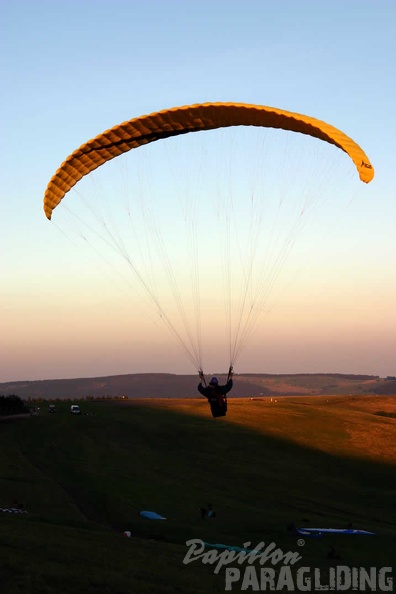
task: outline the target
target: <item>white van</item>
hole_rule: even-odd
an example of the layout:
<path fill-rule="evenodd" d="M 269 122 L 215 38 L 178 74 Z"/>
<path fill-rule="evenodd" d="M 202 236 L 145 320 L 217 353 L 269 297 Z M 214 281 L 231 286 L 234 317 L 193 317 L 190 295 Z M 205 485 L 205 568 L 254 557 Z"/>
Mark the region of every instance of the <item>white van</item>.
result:
<path fill-rule="evenodd" d="M 81 411 L 79 406 L 77 405 L 71 405 L 71 414 L 81 414 Z"/>

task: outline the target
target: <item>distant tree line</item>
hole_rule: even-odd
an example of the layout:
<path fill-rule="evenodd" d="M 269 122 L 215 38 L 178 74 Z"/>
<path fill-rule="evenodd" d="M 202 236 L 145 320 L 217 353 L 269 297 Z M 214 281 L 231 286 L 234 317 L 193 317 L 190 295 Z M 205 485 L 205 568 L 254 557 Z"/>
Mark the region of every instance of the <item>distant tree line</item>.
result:
<path fill-rule="evenodd" d="M 66 398 L 55 398 L 33 397 L 28 397 L 25 401 L 29 404 L 33 404 L 58 403 L 62 403 L 88 401 L 116 400 L 124 400 L 130 398 L 126 395 L 112 395 L 108 394 L 99 396 L 89 395 L 82 397 Z"/>
<path fill-rule="evenodd" d="M 254 373 L 240 373 L 233 375 L 238 375 L 242 377 L 275 378 L 290 378 L 297 377 L 295 378 L 310 377 L 315 378 L 326 377 L 351 380 L 361 381 L 377 379 L 380 379 L 380 376 L 374 375 L 351 374 L 333 373 L 292 373 L 276 374 Z M 220 373 L 217 375 L 221 375 Z M 387 379 L 389 379 L 389 375 Z"/>
<path fill-rule="evenodd" d="M 21 398 L 16 395 L 10 395 L 6 396 L 2 395 L 0 397 L 0 416 L 14 415 L 19 414 L 27 414 L 31 411 L 29 409 L 21 399 Z"/>

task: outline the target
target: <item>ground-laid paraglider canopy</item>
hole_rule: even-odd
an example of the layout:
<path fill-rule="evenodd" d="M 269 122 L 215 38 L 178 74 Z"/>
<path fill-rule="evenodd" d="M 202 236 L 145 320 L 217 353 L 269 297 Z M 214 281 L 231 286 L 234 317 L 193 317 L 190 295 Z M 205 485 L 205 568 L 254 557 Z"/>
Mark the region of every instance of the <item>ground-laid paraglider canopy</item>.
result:
<path fill-rule="evenodd" d="M 166 520 L 166 518 L 156 512 L 150 511 L 141 511 L 140 514 L 142 517 L 153 520 Z"/>
<path fill-rule="evenodd" d="M 357 535 L 375 535 L 375 533 L 369 531 L 358 529 L 347 529 L 325 528 L 307 528 L 297 528 L 296 531 L 299 535 L 306 536 L 321 536 L 327 534 Z"/>

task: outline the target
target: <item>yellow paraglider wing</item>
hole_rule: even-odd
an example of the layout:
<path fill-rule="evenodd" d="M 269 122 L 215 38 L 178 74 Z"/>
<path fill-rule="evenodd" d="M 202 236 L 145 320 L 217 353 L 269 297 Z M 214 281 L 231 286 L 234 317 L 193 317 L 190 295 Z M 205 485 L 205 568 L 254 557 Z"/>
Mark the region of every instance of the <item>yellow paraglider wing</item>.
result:
<path fill-rule="evenodd" d="M 282 129 L 309 135 L 339 147 L 352 159 L 363 182 L 369 183 L 374 178 L 374 170 L 366 154 L 354 141 L 339 130 L 326 123 L 311 117 L 271 107 L 245 104 L 223 103 L 207 103 L 188 106 L 178 107 L 139 117 L 118 125 L 90 140 L 71 154 L 59 168 L 48 184 L 44 198 L 44 210 L 47 218 L 51 219 L 53 209 L 58 205 L 66 193 L 83 177 L 110 160 L 134 148 L 162 139 L 187 133 L 234 126 L 252 126 Z"/>

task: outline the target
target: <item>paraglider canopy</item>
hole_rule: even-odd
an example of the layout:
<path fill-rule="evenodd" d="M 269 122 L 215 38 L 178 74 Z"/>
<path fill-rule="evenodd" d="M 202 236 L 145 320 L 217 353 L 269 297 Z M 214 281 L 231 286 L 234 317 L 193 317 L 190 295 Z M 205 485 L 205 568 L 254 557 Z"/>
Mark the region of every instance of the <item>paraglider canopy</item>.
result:
<path fill-rule="evenodd" d="M 368 183 L 373 179 L 374 169 L 362 148 L 342 131 L 319 119 L 273 107 L 239 103 L 205 103 L 172 108 L 134 118 L 107 130 L 82 145 L 67 157 L 48 183 L 44 198 L 44 214 L 50 219 L 57 208 L 70 215 L 85 248 L 89 244 L 116 273 L 130 287 L 132 278 L 150 304 L 156 322 L 160 319 L 198 371 L 202 371 L 205 340 L 216 354 L 220 335 L 227 341 L 228 360 L 223 365 L 232 368 L 261 319 L 270 314 L 281 292 L 275 291 L 284 271 L 284 267 L 314 209 L 327 196 L 335 204 L 342 193 L 345 177 Z M 109 188 L 99 182 L 86 191 L 95 169 L 98 176 L 110 172 Z M 339 156 L 347 164 L 348 174 L 344 177 L 334 163 Z M 299 255 L 306 266 L 308 253 L 316 251 L 316 246 L 310 245 Z M 293 275 L 284 273 L 282 290 L 286 291 Z M 279 147 L 275 135 L 285 137 L 285 148 Z M 306 143 L 315 149 L 307 157 L 303 150 Z M 172 190 L 164 178 L 166 169 L 174 185 Z M 76 186 L 74 200 L 62 200 Z M 114 173 L 116 163 L 121 163 L 126 159 L 119 175 Z M 176 149 L 175 159 L 167 166 L 172 147 Z M 201 151 L 194 149 L 197 138 L 203 139 Z M 300 141 L 293 153 L 289 148 L 296 138 Z M 221 148 L 215 143 L 222 134 L 225 142 Z M 123 268 L 116 270 L 115 256 L 122 262 Z M 183 144 L 188 138 L 193 146 L 191 152 Z M 154 168 L 150 158 L 153 153 L 158 157 Z M 254 131 L 257 135 L 257 145 L 250 141 Z M 314 163 L 319 148 L 324 150 Z M 101 197 L 101 188 L 105 186 L 105 198 Z M 247 143 L 240 139 L 245 131 Z"/>
<path fill-rule="evenodd" d="M 374 170 L 367 156 L 355 142 L 341 131 L 326 123 L 311 117 L 271 107 L 236 103 L 206 103 L 169 109 L 127 121 L 104 132 L 80 147 L 69 156 L 49 182 L 44 199 L 44 208 L 47 218 L 51 218 L 52 212 L 66 194 L 80 179 L 106 162 L 134 148 L 159 140 L 187 133 L 233 126 L 252 126 L 278 128 L 309 135 L 334 145 L 346 152 L 354 162 L 361 180 L 367 183 L 373 179 Z"/>

